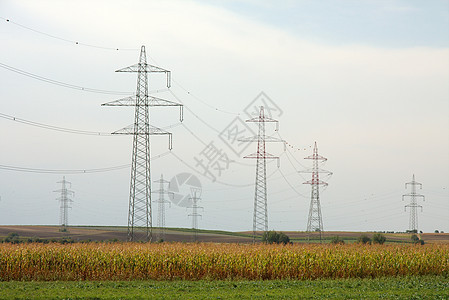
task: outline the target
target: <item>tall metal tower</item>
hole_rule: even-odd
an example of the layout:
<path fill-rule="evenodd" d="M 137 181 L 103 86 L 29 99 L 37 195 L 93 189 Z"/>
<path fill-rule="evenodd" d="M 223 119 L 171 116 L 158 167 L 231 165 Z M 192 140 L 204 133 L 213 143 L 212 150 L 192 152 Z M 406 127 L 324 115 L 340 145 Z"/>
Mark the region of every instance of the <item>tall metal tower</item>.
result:
<path fill-rule="evenodd" d="M 303 158 L 306 159 L 311 159 L 313 162 L 313 167 L 300 173 L 312 173 L 312 179 L 308 181 L 304 182 L 304 184 L 311 184 L 311 199 L 309 211 L 307 227 L 308 239 L 310 239 L 312 232 L 319 232 L 320 244 L 322 240 L 323 225 L 319 193 L 319 186 L 322 185 L 327 186 L 327 183 L 319 179 L 319 174 L 322 173 L 331 175 L 333 173 L 319 168 L 319 161 L 323 162 L 328 159 L 318 154 L 317 142 L 315 142 L 313 151 L 313 155 Z"/>
<path fill-rule="evenodd" d="M 278 129 L 278 121 L 265 116 L 264 111 L 264 107 L 260 105 L 260 111 L 259 116 L 245 121 L 258 123 L 258 135 L 253 137 L 241 139 L 239 141 L 248 142 L 257 142 L 257 152 L 244 157 L 245 158 L 251 158 L 256 159 L 256 171 L 255 190 L 254 203 L 253 226 L 253 242 L 255 242 L 257 235 L 260 235 L 260 231 L 268 231 L 267 193 L 266 172 L 266 159 L 277 159 L 279 164 L 279 157 L 278 157 L 266 152 L 266 142 L 284 142 L 283 140 L 270 136 L 266 136 L 265 131 L 265 122 L 276 122 L 276 132 Z"/>
<path fill-rule="evenodd" d="M 150 117 L 149 106 L 180 106 L 180 119 L 182 122 L 183 116 L 182 104 L 177 103 L 153 97 L 148 95 L 148 73 L 165 73 L 167 76 L 167 87 L 170 87 L 170 71 L 154 66 L 147 64 L 145 46 L 141 48 L 139 63 L 116 71 L 117 72 L 133 72 L 137 73 L 137 88 L 135 96 L 128 97 L 115 101 L 103 104 L 101 105 L 110 106 L 135 106 L 135 111 L 134 124 L 112 133 L 115 134 L 122 134 L 133 135 L 133 146 L 128 218 L 128 241 L 152 241 L 152 235 L 151 185 L 150 174 L 150 135 L 158 135 L 169 134 L 169 149 L 172 149 L 172 138 L 170 133 L 154 126 L 150 125 Z"/>
<path fill-rule="evenodd" d="M 410 212 L 409 227 L 410 231 L 413 232 L 417 233 L 418 231 L 418 219 L 417 208 L 421 208 L 421 212 L 422 210 L 422 206 L 417 204 L 417 198 L 421 197 L 424 202 L 425 198 L 424 195 L 417 194 L 416 191 L 416 186 L 419 186 L 421 190 L 422 188 L 422 184 L 415 181 L 415 176 L 413 173 L 412 181 L 405 184 L 405 188 L 407 189 L 407 185 L 411 185 L 411 193 L 406 194 L 402 195 L 402 200 L 404 200 L 404 197 L 410 197 L 410 203 L 406 205 L 405 206 L 405 212 L 407 207 L 410 208 Z"/>
<path fill-rule="evenodd" d="M 202 215 L 198 213 L 198 209 L 203 209 L 203 207 L 198 206 L 198 202 L 201 198 L 200 199 L 201 190 L 200 188 L 192 187 L 191 188 L 191 198 L 189 198 L 192 202 L 192 206 L 189 208 L 192 208 L 192 213 L 188 215 L 188 216 L 192 217 L 192 221 L 193 237 L 194 242 L 196 242 L 198 233 L 197 231 L 198 227 L 198 217 L 201 217 Z"/>
<path fill-rule="evenodd" d="M 59 200 L 60 204 L 60 224 L 61 228 L 60 230 L 64 232 L 67 231 L 68 223 L 68 215 L 69 203 L 74 201 L 70 198 L 70 196 L 74 196 L 74 192 L 68 189 L 68 187 L 71 188 L 71 183 L 65 180 L 65 176 L 63 176 L 63 180 L 56 183 L 61 183 L 62 186 L 60 190 L 53 191 L 60 193 L 61 196 L 55 200 Z"/>
<path fill-rule="evenodd" d="M 174 194 L 171 192 L 167 192 L 164 187 L 165 184 L 169 184 L 170 182 L 163 179 L 163 175 L 161 173 L 161 177 L 160 180 L 154 181 L 155 183 L 159 183 L 159 190 L 158 190 L 152 192 L 160 194 L 158 200 L 154 201 L 152 201 L 158 204 L 158 211 L 157 226 L 159 229 L 159 233 L 158 237 L 160 241 L 165 239 L 165 204 L 167 204 L 171 205 L 171 202 L 164 199 L 165 194 Z"/>

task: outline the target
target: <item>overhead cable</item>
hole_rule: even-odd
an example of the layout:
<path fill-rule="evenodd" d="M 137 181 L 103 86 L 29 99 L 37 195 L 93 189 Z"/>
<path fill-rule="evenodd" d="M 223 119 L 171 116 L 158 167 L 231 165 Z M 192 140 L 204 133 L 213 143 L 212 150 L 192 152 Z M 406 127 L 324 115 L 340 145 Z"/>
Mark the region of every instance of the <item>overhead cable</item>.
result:
<path fill-rule="evenodd" d="M 122 51 L 137 51 L 140 49 L 134 48 L 124 48 L 112 47 L 108 47 L 97 45 L 84 43 L 77 40 L 72 40 L 65 38 L 60 37 L 29 27 L 18 23 L 6 18 L 0 17 L 0 19 L 4 20 L 10 24 L 13 24 L 24 29 L 43 35 L 51 38 L 70 43 L 75 45 L 95 48 L 107 50 Z"/>
<path fill-rule="evenodd" d="M 129 168 L 132 164 L 127 164 L 109 167 L 102 168 L 88 169 L 52 169 L 34 168 L 22 167 L 6 165 L 0 165 L 0 169 L 3 170 L 23 172 L 29 173 L 52 174 L 80 174 L 97 173 L 113 171 Z M 168 151 L 156 156 L 151 158 L 152 161 L 168 155 L 171 151 Z"/>
<path fill-rule="evenodd" d="M 70 84 L 55 80 L 44 77 L 28 72 L 19 69 L 2 63 L 0 63 L 0 67 L 5 69 L 25 76 L 51 84 L 68 88 L 78 90 L 95 93 L 105 94 L 118 95 L 129 95 L 133 92 L 115 91 L 97 89 L 91 88 Z"/>

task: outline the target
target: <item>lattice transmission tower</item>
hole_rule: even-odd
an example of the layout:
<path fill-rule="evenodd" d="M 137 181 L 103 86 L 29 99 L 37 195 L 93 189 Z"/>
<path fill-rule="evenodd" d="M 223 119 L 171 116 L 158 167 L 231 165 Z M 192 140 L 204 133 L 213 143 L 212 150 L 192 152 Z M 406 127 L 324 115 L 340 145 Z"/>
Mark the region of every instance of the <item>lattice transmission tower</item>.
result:
<path fill-rule="evenodd" d="M 266 166 L 266 159 L 277 159 L 279 168 L 279 157 L 266 152 L 266 142 L 284 142 L 283 140 L 270 136 L 266 136 L 265 131 L 265 123 L 272 122 L 276 123 L 276 132 L 278 129 L 278 121 L 265 116 L 264 111 L 264 107 L 260 106 L 259 116 L 245 121 L 250 122 L 258 123 L 258 135 L 253 137 L 239 139 L 239 141 L 248 142 L 257 142 L 257 151 L 254 153 L 244 157 L 245 158 L 249 158 L 256 159 L 256 170 L 255 191 L 254 202 L 253 225 L 253 242 L 255 242 L 257 237 L 261 232 L 268 231 L 268 220 L 267 197 Z"/>
<path fill-rule="evenodd" d="M 63 176 L 63 180 L 59 182 L 56 182 L 61 184 L 61 189 L 54 191 L 60 193 L 60 198 L 59 196 L 56 200 L 60 201 L 60 222 L 59 222 L 61 227 L 60 231 L 64 232 L 67 231 L 68 223 L 68 211 L 71 207 L 69 206 L 72 201 L 73 203 L 73 200 L 69 197 L 74 196 L 74 191 L 68 189 L 71 188 L 71 183 L 65 180 L 65 176 Z"/>
<path fill-rule="evenodd" d="M 404 200 L 404 197 L 410 197 L 410 203 L 406 205 L 405 204 L 405 209 L 410 208 L 409 228 L 411 232 L 419 233 L 418 232 L 418 219 L 417 208 L 421 208 L 421 212 L 422 210 L 422 206 L 417 204 L 417 200 L 418 198 L 422 198 L 424 202 L 425 198 L 424 195 L 418 194 L 416 192 L 416 186 L 419 186 L 421 190 L 422 188 L 422 184 L 415 181 L 415 176 L 413 173 L 412 181 L 405 184 L 405 188 L 407 189 L 407 185 L 411 185 L 411 193 L 406 194 L 402 195 L 402 200 Z"/>
<path fill-rule="evenodd" d="M 130 72 L 137 73 L 137 88 L 135 96 L 128 97 L 115 101 L 103 104 L 105 106 L 135 106 L 134 124 L 112 133 L 119 134 L 133 135 L 133 145 L 129 202 L 128 219 L 128 241 L 152 241 L 152 235 L 151 185 L 150 158 L 150 135 L 169 135 L 169 148 L 171 151 L 172 145 L 172 134 L 160 128 L 150 125 L 150 112 L 149 107 L 154 106 L 180 106 L 180 120 L 183 121 L 183 108 L 182 104 L 177 103 L 154 97 L 148 95 L 148 73 L 165 73 L 167 77 L 167 87 L 170 87 L 170 71 L 148 64 L 147 63 L 145 45 L 141 49 L 139 63 L 128 67 L 117 70 L 116 72 Z"/>
<path fill-rule="evenodd" d="M 198 217 L 202 217 L 202 215 L 198 213 L 198 209 L 203 209 L 203 207 L 198 206 L 198 202 L 201 198 L 200 199 L 201 193 L 201 188 L 193 187 L 191 187 L 191 193 L 192 197 L 188 199 L 192 200 L 192 205 L 190 208 L 192 209 L 192 213 L 187 216 L 193 217 L 192 218 L 193 239 L 194 243 L 195 242 L 197 241 L 198 231 Z"/>
<path fill-rule="evenodd" d="M 315 141 L 313 150 L 313 154 L 303 159 L 310 159 L 314 162 L 312 168 L 301 172 L 302 173 L 312 173 L 312 179 L 308 181 L 304 182 L 304 184 L 311 184 L 311 199 L 308 217 L 307 227 L 306 231 L 308 235 L 308 240 L 310 240 L 312 233 L 317 232 L 319 233 L 320 244 L 322 240 L 323 225 L 322 216 L 321 210 L 319 187 L 321 185 L 326 186 L 329 184 L 319 179 L 319 174 L 322 173 L 332 175 L 332 172 L 319 168 L 320 162 L 324 162 L 328 159 L 318 154 L 317 144 Z"/>
<path fill-rule="evenodd" d="M 173 194 L 172 192 L 168 192 L 164 187 L 167 183 L 169 185 L 170 182 L 163 179 L 163 175 L 161 174 L 160 180 L 154 181 L 155 183 L 159 183 L 159 190 L 153 191 L 153 193 L 157 193 L 160 195 L 159 196 L 158 200 L 152 201 L 158 204 L 158 210 L 157 227 L 159 228 L 159 232 L 158 236 L 159 240 L 165 240 L 165 204 L 169 204 L 170 207 L 172 202 L 165 200 L 164 196 L 167 194 Z"/>

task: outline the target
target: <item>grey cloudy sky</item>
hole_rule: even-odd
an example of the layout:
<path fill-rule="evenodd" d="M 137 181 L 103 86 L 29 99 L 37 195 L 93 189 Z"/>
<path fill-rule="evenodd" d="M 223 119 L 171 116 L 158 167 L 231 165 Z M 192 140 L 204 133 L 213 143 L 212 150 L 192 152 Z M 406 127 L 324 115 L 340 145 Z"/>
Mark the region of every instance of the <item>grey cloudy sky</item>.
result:
<path fill-rule="evenodd" d="M 289 143 L 286 152 L 281 145 L 268 145 L 269 152 L 281 156 L 280 168 L 273 162 L 268 164 L 269 228 L 277 230 L 306 230 L 310 185 L 301 184 L 309 178 L 297 172 L 312 165 L 303 158 L 311 154 L 311 147 L 316 140 L 320 153 L 329 159 L 324 168 L 333 172 L 329 185 L 321 194 L 324 230 L 408 230 L 408 217 L 401 195 L 411 192 L 403 187 L 415 175 L 426 198 L 419 216 L 419 228 L 425 231 L 449 229 L 449 1 L 174 1 L 18 1 L 0 0 L 0 146 L 0 224 L 58 224 L 57 182 L 65 175 L 76 193 L 69 216 L 69 224 L 127 225 L 129 167 L 107 172 L 73 174 L 73 170 L 105 168 L 130 164 L 132 137 L 83 135 L 51 130 L 10 120 L 8 116 L 59 127 L 96 132 L 112 132 L 133 123 L 133 110 L 125 107 L 101 107 L 103 103 L 124 97 L 123 92 L 131 94 L 135 91 L 136 74 L 113 73 L 118 69 L 138 62 L 140 45 L 146 45 L 149 62 L 172 71 L 173 85 L 169 92 L 164 87 L 164 79 L 156 75 L 150 77 L 150 88 L 157 97 L 183 102 L 186 108 L 183 125 L 178 124 L 179 111 L 173 108 L 153 108 L 150 123 L 159 127 L 171 127 L 175 148 L 167 155 L 167 137 L 153 137 L 151 152 L 156 158 L 152 163 L 152 176 L 156 181 L 162 173 L 167 180 L 185 172 L 196 174 L 203 186 L 201 229 L 252 230 L 255 162 L 241 157 L 255 151 L 254 143 L 242 151 L 224 137 L 225 130 L 247 119 L 248 106 L 263 91 L 281 111 L 271 111 L 280 124 L 279 135 Z M 216 178 L 215 183 L 196 160 L 206 160 L 203 149 L 211 143 L 233 162 L 220 173 L 211 165 L 209 170 Z M 190 227 L 189 209 L 173 205 L 167 211 L 167 227 Z M 30 77 L 35 75 L 71 85 L 116 92 L 98 93 L 66 87 Z M 51 170 L 69 170 L 55 174 L 13 171 L 4 166 Z M 267 133 L 274 132 L 274 127 L 267 126 Z"/>

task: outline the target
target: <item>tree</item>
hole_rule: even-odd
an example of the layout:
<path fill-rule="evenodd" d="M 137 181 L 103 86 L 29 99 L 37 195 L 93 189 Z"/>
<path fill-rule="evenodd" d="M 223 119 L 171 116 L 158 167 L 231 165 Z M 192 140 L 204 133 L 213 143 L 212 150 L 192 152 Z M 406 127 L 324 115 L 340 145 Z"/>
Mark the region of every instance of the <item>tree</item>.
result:
<path fill-rule="evenodd" d="M 371 238 L 364 234 L 362 235 L 358 238 L 358 242 L 360 243 L 367 244 L 371 244 Z"/>
<path fill-rule="evenodd" d="M 380 233 L 376 233 L 375 235 L 374 233 L 373 239 L 373 243 L 378 244 L 384 244 L 386 240 L 386 237 Z"/>

